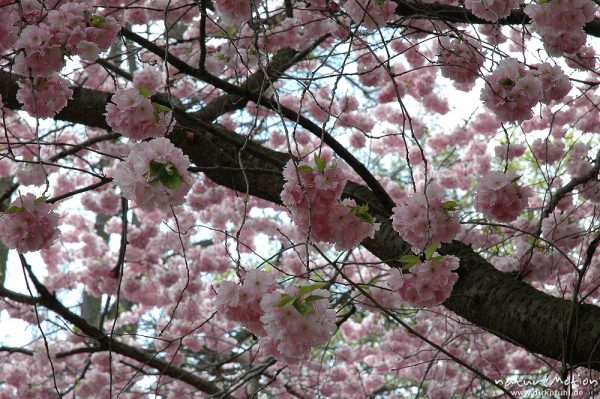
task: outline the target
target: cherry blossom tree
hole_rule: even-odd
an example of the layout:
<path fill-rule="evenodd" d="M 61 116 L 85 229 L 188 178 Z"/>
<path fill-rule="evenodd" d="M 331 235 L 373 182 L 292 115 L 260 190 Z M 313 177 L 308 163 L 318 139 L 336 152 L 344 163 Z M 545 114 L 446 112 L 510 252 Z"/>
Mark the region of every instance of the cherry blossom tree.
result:
<path fill-rule="evenodd" d="M 599 78 L 596 66 L 600 21 L 594 0 L 194 0 L 100 0 L 0 0 L 0 154 L 0 326 L 0 398 L 429 398 L 488 397 L 595 398 L 600 367 L 600 145 Z"/>

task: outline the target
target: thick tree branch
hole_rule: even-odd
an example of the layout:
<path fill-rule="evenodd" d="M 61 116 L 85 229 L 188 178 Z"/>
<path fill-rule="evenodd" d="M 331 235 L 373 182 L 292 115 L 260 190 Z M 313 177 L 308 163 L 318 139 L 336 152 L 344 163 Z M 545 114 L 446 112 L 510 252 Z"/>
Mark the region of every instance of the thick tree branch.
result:
<path fill-rule="evenodd" d="M 436 20 L 454 23 L 483 24 L 490 24 L 492 23 L 477 17 L 463 7 L 438 4 L 429 4 L 418 1 L 414 1 L 392 0 L 397 3 L 396 14 L 404 19 L 421 19 Z M 514 9 L 509 16 L 496 22 L 501 25 L 522 25 L 531 23 L 531 19 L 524 13 L 522 9 Z M 600 37 L 600 20 L 596 19 L 587 24 L 584 29 L 586 33 L 592 36 Z"/>
<path fill-rule="evenodd" d="M 563 337 L 571 302 L 544 294 L 496 269 L 468 246 L 459 242 L 442 246 L 440 252 L 460 257 L 459 279 L 454 288 L 452 295 L 444 305 L 467 320 L 531 351 L 556 359 L 561 357 Z M 281 169 L 290 155 L 268 149 L 250 141 L 241 155 L 245 167 L 257 169 L 256 173 L 248 173 L 245 180 L 237 160 L 238 153 L 246 138 L 220 126 L 197 120 L 196 126 L 192 126 L 191 116 L 183 126 L 178 125 L 170 136 L 173 143 L 181 148 L 199 168 L 206 167 L 205 174 L 218 184 L 256 196 L 274 203 L 281 203 L 279 196 L 283 183 Z M 391 265 L 396 265 L 395 260 L 409 251 L 410 245 L 404 242 L 392 228 L 388 213 L 368 188 L 354 183 L 348 183 L 344 194 L 364 203 L 369 203 L 375 211 L 375 218 L 383 224 L 374 239 L 364 240 L 363 245 L 375 255 Z M 574 335 L 577 339 L 573 347 L 572 363 L 600 370 L 600 353 L 597 348 L 600 341 L 600 308 L 585 304 L 578 307 Z M 89 90 L 75 89 L 75 97 L 57 118 L 103 128 L 105 124 L 101 114 L 109 94 Z M 15 99 L 7 96 L 10 92 L 5 88 L 15 84 L 16 78 L 0 71 L 0 91 L 9 107 L 17 108 Z M 95 107 L 97 116 L 89 115 L 91 103 Z M 98 337 L 98 330 L 88 330 L 92 337 Z M 125 351 L 124 347 L 116 345 L 112 349 Z M 133 353 L 140 358 L 146 355 Z"/>

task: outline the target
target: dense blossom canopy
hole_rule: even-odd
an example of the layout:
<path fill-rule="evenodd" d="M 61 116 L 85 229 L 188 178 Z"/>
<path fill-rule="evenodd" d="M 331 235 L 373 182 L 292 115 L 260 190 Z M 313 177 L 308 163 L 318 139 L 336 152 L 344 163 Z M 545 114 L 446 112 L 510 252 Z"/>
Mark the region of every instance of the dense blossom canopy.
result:
<path fill-rule="evenodd" d="M 600 13 L 594 0 L 133 0 L 0 0 L 0 326 L 0 398 L 427 398 L 436 399 L 487 397 L 591 398 L 599 395 L 600 273 L 600 102 L 597 52 L 600 48 Z"/>

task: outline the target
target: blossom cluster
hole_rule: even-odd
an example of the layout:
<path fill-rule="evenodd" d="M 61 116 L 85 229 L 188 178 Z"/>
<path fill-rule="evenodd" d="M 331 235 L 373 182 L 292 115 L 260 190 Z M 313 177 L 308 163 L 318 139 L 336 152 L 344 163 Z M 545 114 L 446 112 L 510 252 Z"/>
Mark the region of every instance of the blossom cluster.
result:
<path fill-rule="evenodd" d="M 459 266 L 459 259 L 454 256 L 434 256 L 423 262 L 419 262 L 411 266 L 408 274 L 402 274 L 398 269 L 394 269 L 388 282 L 389 286 L 394 290 L 398 292 L 402 300 L 407 303 L 414 306 L 432 306 L 442 304 L 450 295 L 454 285 L 458 279 L 458 275 L 454 272 Z"/>
<path fill-rule="evenodd" d="M 90 4 L 82 2 L 64 3 L 56 9 L 50 10 L 43 22 L 27 25 L 16 39 L 14 28 L 17 24 L 19 14 L 9 10 L 2 18 L 6 26 L 0 30 L 9 36 L 0 40 L 0 47 L 4 48 L 7 44 L 14 45 L 19 52 L 15 58 L 14 71 L 22 75 L 33 77 L 33 85 L 29 82 L 21 82 L 17 97 L 25 105 L 25 109 L 31 116 L 42 118 L 55 116 L 66 104 L 66 100 L 71 98 L 72 92 L 68 87 L 68 82 L 58 75 L 64 64 L 64 55 L 77 55 L 86 60 L 92 61 L 98 58 L 101 52 L 108 49 L 120 28 L 115 18 L 95 15 Z M 7 21 L 12 17 L 18 18 L 14 21 Z"/>
<path fill-rule="evenodd" d="M 427 245 L 436 242 L 451 242 L 460 230 L 460 225 L 451 212 L 455 210 L 456 204 L 452 201 L 445 201 L 445 194 L 443 189 L 435 183 L 430 183 L 426 189 L 426 193 L 418 193 L 406 198 L 397 206 L 393 208 L 392 224 L 394 228 L 406 242 L 410 243 L 417 252 L 424 250 Z"/>
<path fill-rule="evenodd" d="M 228 320 L 239 323 L 251 332 L 257 336 L 263 336 L 267 334 L 260 320 L 264 313 L 261 307 L 261 301 L 266 294 L 272 293 L 276 289 L 275 280 L 273 274 L 257 270 L 253 270 L 246 273 L 243 278 L 243 284 L 239 285 L 232 281 L 222 281 L 218 289 L 215 300 L 215 304 L 219 313 Z"/>
<path fill-rule="evenodd" d="M 308 355 L 311 348 L 326 343 L 336 330 L 335 319 L 335 311 L 329 308 L 329 293 L 318 284 L 300 287 L 288 286 L 283 292 L 276 290 L 273 274 L 256 270 L 245 273 L 242 286 L 229 281 L 222 282 L 217 291 L 215 303 L 219 312 L 227 319 L 241 324 L 259 338 L 259 343 L 262 353 L 289 364 L 296 363 L 305 359 Z"/>
<path fill-rule="evenodd" d="M 0 239 L 5 246 L 10 249 L 15 249 L 21 253 L 39 250 L 43 248 L 48 248 L 59 236 L 58 224 L 59 220 L 59 215 L 53 211 L 55 207 L 45 202 L 45 197 L 36 198 L 33 194 L 21 195 L 13 201 L 11 205 L 0 217 Z"/>
<path fill-rule="evenodd" d="M 216 10 L 218 14 L 226 25 L 238 27 L 243 23 L 249 20 L 252 12 L 250 3 L 249 1 L 229 0 L 215 0 L 214 3 Z"/>
<path fill-rule="evenodd" d="M 265 295 L 261 303 L 264 314 L 261 318 L 268 335 L 259 338 L 259 343 L 263 352 L 287 363 L 296 363 L 306 358 L 311 348 L 324 344 L 329 340 L 336 330 L 336 314 L 334 310 L 329 308 L 329 292 L 323 289 L 315 289 L 318 285 L 300 287 L 288 286 L 283 293 L 277 292 Z"/>
<path fill-rule="evenodd" d="M 546 49 L 549 55 L 554 56 L 559 56 L 565 53 L 575 53 L 585 45 L 587 35 L 584 31 L 584 26 L 593 19 L 597 8 L 592 0 L 572 0 L 568 1 L 550 0 L 546 1 L 533 2 L 526 7 L 524 11 L 532 20 L 532 29 L 541 35 Z"/>
<path fill-rule="evenodd" d="M 112 103 L 107 104 L 106 109 L 106 120 L 109 125 L 114 131 L 132 139 L 141 140 L 146 138 L 163 136 L 172 129 L 173 125 L 172 112 L 169 108 L 152 102 L 147 96 L 149 94 L 144 89 L 128 88 L 129 89 L 117 90 L 111 99 Z"/>
<path fill-rule="evenodd" d="M 367 237 L 373 237 L 379 227 L 379 223 L 375 223 L 369 214 L 367 205 L 358 206 L 354 200 L 348 199 L 341 201 L 341 195 L 347 179 L 346 167 L 340 163 L 327 165 L 326 161 L 316 156 L 310 164 L 303 161 L 296 167 L 292 160 L 288 161 L 283 171 L 283 175 L 286 181 L 281 196 L 283 202 L 290 211 L 293 219 L 300 232 L 305 235 L 309 234 L 313 240 L 327 242 L 335 244 L 337 250 L 349 250 L 359 245 L 361 241 Z"/>
<path fill-rule="evenodd" d="M 531 188 L 526 186 L 522 187 L 517 184 L 518 177 L 514 171 L 507 173 L 496 171 L 493 171 L 481 177 L 478 181 L 475 202 L 475 208 L 487 216 L 497 221 L 504 222 L 510 222 L 515 220 L 528 205 L 528 200 L 533 194 Z"/>
<path fill-rule="evenodd" d="M 54 73 L 47 77 L 41 77 L 33 78 L 32 81 L 23 79 L 18 82 L 20 88 L 17 93 L 16 97 L 18 101 L 24 105 L 24 110 L 28 112 L 31 116 L 39 118 L 53 118 L 61 109 L 65 107 L 68 101 L 72 96 L 73 92 L 70 88 L 68 82 L 56 73 Z"/>
<path fill-rule="evenodd" d="M 560 160 L 564 156 L 565 152 L 565 146 L 562 141 L 558 141 L 555 143 L 551 142 L 548 140 L 543 140 L 538 138 L 531 144 L 532 151 L 538 161 L 544 163 L 551 164 Z"/>
<path fill-rule="evenodd" d="M 114 181 L 120 188 L 124 197 L 130 200 L 134 200 L 144 210 L 163 209 L 183 203 L 191 185 L 187 169 L 190 163 L 187 155 L 165 138 L 157 138 L 146 142 L 135 143 L 125 162 L 121 162 L 115 167 L 114 176 Z"/>
<path fill-rule="evenodd" d="M 495 22 L 500 19 L 502 19 L 510 15 L 512 9 L 518 8 L 522 0 L 465 0 L 464 6 L 476 16 L 491 22 Z"/>
<path fill-rule="evenodd" d="M 478 76 L 479 71 L 485 62 L 485 58 L 483 54 L 481 44 L 467 39 L 454 39 L 444 36 L 439 39 L 438 46 L 438 61 L 443 76 L 453 80 L 457 88 L 464 91 L 470 90 L 473 86 Z"/>
<path fill-rule="evenodd" d="M 344 9 L 354 22 L 359 23 L 369 29 L 372 30 L 385 26 L 385 23 L 394 19 L 395 15 L 395 11 L 397 4 L 390 0 L 377 1 L 369 0 L 348 0 L 344 5 Z"/>
<path fill-rule="evenodd" d="M 160 90 L 164 80 L 161 72 L 157 68 L 153 67 L 144 67 L 144 68 L 135 72 L 133 76 L 133 86 L 139 90 L 146 91 L 151 95 L 155 94 Z"/>
<path fill-rule="evenodd" d="M 532 109 L 539 101 L 547 104 L 561 99 L 568 94 L 571 88 L 569 80 L 560 67 L 544 63 L 539 65 L 532 70 L 527 69 L 515 59 L 509 58 L 501 61 L 495 71 L 486 78 L 486 85 L 481 93 L 481 99 L 488 108 L 492 110 L 501 121 L 508 122 L 522 122 L 533 117 Z"/>
<path fill-rule="evenodd" d="M 114 18 L 94 14 L 91 5 L 83 2 L 75 2 L 62 4 L 58 9 L 49 11 L 45 22 L 25 27 L 16 43 L 16 48 L 24 51 L 23 66 L 30 69 L 33 76 L 46 76 L 51 73 L 59 71 L 62 66 L 63 50 L 72 55 L 77 55 L 86 60 L 92 61 L 98 58 L 100 53 L 109 48 L 120 27 Z"/>

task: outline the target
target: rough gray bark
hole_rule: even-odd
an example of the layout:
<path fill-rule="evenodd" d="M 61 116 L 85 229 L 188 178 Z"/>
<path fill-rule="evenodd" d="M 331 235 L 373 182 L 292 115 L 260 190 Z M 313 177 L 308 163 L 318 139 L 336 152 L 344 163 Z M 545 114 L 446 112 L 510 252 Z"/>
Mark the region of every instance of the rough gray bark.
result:
<path fill-rule="evenodd" d="M 459 242 L 442 246 L 440 252 L 460 257 L 459 279 L 454 288 L 452 295 L 444 305 L 458 315 L 483 328 L 530 351 L 559 360 L 561 355 L 566 322 L 571 302 L 544 294 L 496 269 L 468 246 Z M 220 126 L 185 115 L 168 138 L 188 155 L 194 164 L 216 183 L 279 204 L 283 181 L 281 170 L 290 155 L 268 149 L 249 141 L 242 152 L 246 138 Z M 369 203 L 377 220 L 383 223 L 374 239 L 364 240 L 363 245 L 375 255 L 392 266 L 397 264 L 393 261 L 409 251 L 409 247 L 392 228 L 389 216 L 368 188 L 349 182 L 344 193 L 362 203 Z M 597 349 L 600 339 L 600 308 L 590 305 L 582 305 L 578 309 L 571 360 L 572 364 L 581 365 L 600 370 L 600 353 Z M 103 128 L 107 127 L 102 113 L 111 94 L 85 89 L 75 89 L 75 95 L 66 108 L 58 115 L 57 119 Z M 19 105 L 14 98 L 16 77 L 0 71 L 0 92 L 9 108 L 18 109 Z M 240 168 L 240 158 L 244 167 L 244 173 Z"/>

